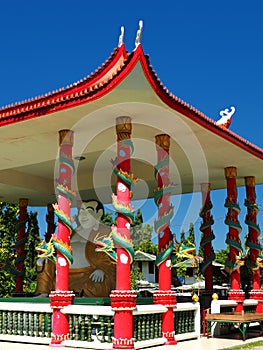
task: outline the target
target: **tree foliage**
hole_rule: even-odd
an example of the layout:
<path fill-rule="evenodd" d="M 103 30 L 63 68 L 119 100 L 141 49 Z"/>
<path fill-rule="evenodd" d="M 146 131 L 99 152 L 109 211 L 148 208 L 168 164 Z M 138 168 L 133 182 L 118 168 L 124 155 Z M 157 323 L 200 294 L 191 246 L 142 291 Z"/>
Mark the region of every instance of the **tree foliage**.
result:
<path fill-rule="evenodd" d="M 144 276 L 140 269 L 136 267 L 131 270 L 130 277 L 130 281 L 131 289 L 134 290 L 138 290 L 139 282 L 140 280 L 144 280 Z"/>
<path fill-rule="evenodd" d="M 187 244 L 191 244 L 195 246 L 196 246 L 195 236 L 194 227 L 193 223 L 190 223 L 189 228 L 189 233 L 187 239 Z"/>
<path fill-rule="evenodd" d="M 39 228 L 37 217 L 37 212 L 33 212 L 31 211 L 28 216 L 27 231 L 27 242 L 25 247 L 27 254 L 25 261 L 25 268 L 24 291 L 28 293 L 34 293 L 36 286 L 37 271 L 36 267 L 37 255 L 36 250 L 36 246 L 40 243 Z"/>
<path fill-rule="evenodd" d="M 229 252 L 229 246 L 225 249 L 217 250 L 215 254 L 215 261 L 221 264 L 225 265 L 225 263 L 227 259 Z"/>
<path fill-rule="evenodd" d="M 18 205 L 8 205 L 4 202 L 0 202 L 0 248 L 1 252 L 0 261 L 1 266 L 0 275 L 0 282 L 1 286 L 0 295 L 1 297 L 10 296 L 15 289 L 15 276 L 11 274 L 9 270 L 7 270 L 7 264 L 13 264 L 15 259 L 15 245 L 17 234 L 16 227 L 16 223 L 19 210 Z"/>
<path fill-rule="evenodd" d="M 0 253 L 1 251 L 0 260 L 0 282 L 1 284 L 0 297 L 9 297 L 15 290 L 15 276 L 12 272 L 12 268 L 15 268 L 16 251 L 15 246 L 17 238 L 17 226 L 19 210 L 19 206 L 14 204 L 9 204 L 4 202 L 0 202 Z M 24 292 L 31 293 L 35 292 L 36 280 L 36 257 L 35 246 L 40 242 L 37 217 L 37 213 L 29 212 L 26 228 L 27 243 L 25 244 L 25 248 L 27 256 L 24 262 L 25 266 L 24 288 Z"/>
<path fill-rule="evenodd" d="M 139 227 L 133 227 L 131 231 L 131 237 L 133 244 L 135 247 L 139 246 L 145 242 L 151 242 L 151 240 L 153 228 L 150 224 L 144 224 L 146 225 L 142 225 Z"/>
<path fill-rule="evenodd" d="M 111 227 L 112 225 L 116 225 L 116 219 L 117 218 L 113 219 L 113 214 L 109 212 L 105 212 L 103 217 L 102 219 L 102 223 L 107 226 Z"/>
<path fill-rule="evenodd" d="M 158 251 L 158 244 L 154 245 L 152 241 L 151 240 L 149 241 L 144 241 L 142 242 L 138 245 L 133 248 L 136 250 L 140 250 L 140 251 L 154 255 L 157 255 Z"/>
<path fill-rule="evenodd" d="M 180 244 L 182 244 L 187 246 L 191 245 L 190 246 L 194 245 L 196 248 L 196 245 L 194 227 L 193 223 L 190 223 L 189 226 L 188 234 L 186 237 L 184 230 L 181 231 L 180 236 Z M 189 269 L 193 269 L 183 265 L 176 267 L 177 276 L 187 277 L 188 275 Z M 177 257 L 177 263 L 183 262 L 183 261 L 187 260 L 187 257 Z M 195 274 L 197 274 L 199 273 L 199 269 L 198 265 L 195 269 Z"/>
<path fill-rule="evenodd" d="M 183 229 L 180 234 L 180 243 L 182 244 L 186 244 L 186 241 L 185 232 Z"/>

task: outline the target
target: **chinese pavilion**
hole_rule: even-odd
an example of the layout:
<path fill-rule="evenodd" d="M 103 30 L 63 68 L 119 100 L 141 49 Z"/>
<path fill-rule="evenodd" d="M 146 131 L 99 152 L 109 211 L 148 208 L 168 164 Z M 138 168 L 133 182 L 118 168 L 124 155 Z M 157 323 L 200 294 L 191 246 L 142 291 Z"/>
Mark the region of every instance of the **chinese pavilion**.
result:
<path fill-rule="evenodd" d="M 145 55 L 141 44 L 142 26 L 140 22 L 133 52 L 129 52 L 125 49 L 123 28 L 117 47 L 105 63 L 93 73 L 69 86 L 25 101 L 0 108 L 0 200 L 11 203 L 20 203 L 20 219 L 23 220 L 27 206 L 48 206 L 56 202 L 55 211 L 58 216 L 57 240 L 70 250 L 70 225 L 67 221 L 70 215 L 70 206 L 86 198 L 99 198 L 104 204 L 113 201 L 117 212 L 117 232 L 129 242 L 129 227 L 132 210 L 131 199 L 155 198 L 157 213 L 155 229 L 158 234 L 159 254 L 156 260 L 159 271 L 159 289 L 154 296 L 154 303 L 166 305 L 167 311 L 163 316 L 162 332 L 168 344 L 174 344 L 173 308 L 176 303 L 175 293 L 171 289 L 171 256 L 174 246 L 169 224 L 173 214 L 173 207 L 170 203 L 171 194 L 202 192 L 201 215 L 203 221 L 201 227 L 204 252 L 204 272 L 207 291 L 213 291 L 212 272 L 212 263 L 214 256 L 210 190 L 226 189 L 226 202 L 222 203 L 228 210 L 225 222 L 230 228 L 225 241 L 231 248 L 226 266 L 231 276 L 231 287 L 228 298 L 238 301 L 238 310 L 242 309 L 244 293 L 240 288 L 240 266 L 243 262 L 239 237 L 240 227 L 238 217 L 237 186 L 246 186 L 246 200 L 248 233 L 247 244 L 250 249 L 246 260 L 253 272 L 251 299 L 263 300 L 263 293 L 260 289 L 260 262 L 261 248 L 258 238 L 257 211 L 255 185 L 263 183 L 262 161 L 263 150 L 237 135 L 228 128 L 233 110 L 223 111 L 224 123 L 215 122 L 192 106 L 173 95 L 161 82 L 151 65 L 149 57 Z M 132 312 L 136 305 L 136 293 L 130 290 L 130 268 L 131 256 L 121 242 L 117 247 L 116 288 L 110 295 L 112 307 L 115 311 L 113 348 L 134 348 L 132 333 Z M 70 304 L 74 296 L 68 289 L 69 262 L 58 249 L 56 267 L 56 290 L 51 293 L 50 298 L 53 314 L 52 345 L 58 344 L 69 335 L 67 316 L 61 312 L 64 306 Z M 23 277 L 17 276 L 17 292 L 23 291 Z M 22 226 L 18 236 L 18 241 L 25 237 Z M 17 269 L 23 271 L 23 262 L 19 262 Z M 263 312 L 262 303 L 258 303 L 258 312 Z M 22 245 L 18 254 L 24 254 Z M 127 327 L 122 327 L 124 321 Z"/>

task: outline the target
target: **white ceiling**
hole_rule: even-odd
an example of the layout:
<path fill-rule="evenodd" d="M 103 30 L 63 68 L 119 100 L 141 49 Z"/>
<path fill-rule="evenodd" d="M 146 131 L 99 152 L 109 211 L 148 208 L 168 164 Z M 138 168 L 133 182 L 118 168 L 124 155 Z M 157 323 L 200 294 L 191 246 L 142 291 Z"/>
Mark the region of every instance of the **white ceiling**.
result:
<path fill-rule="evenodd" d="M 115 126 L 116 118 L 120 116 L 131 116 L 133 125 L 132 138 L 134 145 L 134 153 L 132 157 L 132 172 L 140 179 L 134 190 L 134 200 L 153 196 L 153 191 L 156 187 L 153 169 L 157 161 L 155 142 L 155 135 L 165 133 L 170 135 L 170 178 L 172 183 L 176 184 L 175 193 L 186 193 L 200 191 L 200 182 L 211 182 L 211 189 L 225 188 L 224 168 L 230 166 L 236 166 L 238 173 L 237 186 L 243 186 L 245 176 L 256 176 L 257 183 L 263 183 L 262 160 L 176 111 L 164 104 L 151 88 L 144 75 L 139 62 L 134 69 L 117 88 L 98 100 L 75 107 L 43 116 L 9 125 L 0 127 L 0 200 L 17 203 L 20 198 L 28 198 L 31 206 L 44 206 L 48 203 L 56 202 L 54 187 L 54 181 L 57 177 L 58 153 L 58 132 L 62 129 L 70 129 L 74 131 L 73 157 L 82 155 L 86 158 L 81 161 L 75 161 L 76 171 L 73 178 L 72 189 L 77 192 L 78 197 L 84 199 L 98 197 L 104 203 L 110 203 L 116 179 L 112 172 L 112 166 L 110 160 L 115 158 L 116 152 L 116 137 Z"/>

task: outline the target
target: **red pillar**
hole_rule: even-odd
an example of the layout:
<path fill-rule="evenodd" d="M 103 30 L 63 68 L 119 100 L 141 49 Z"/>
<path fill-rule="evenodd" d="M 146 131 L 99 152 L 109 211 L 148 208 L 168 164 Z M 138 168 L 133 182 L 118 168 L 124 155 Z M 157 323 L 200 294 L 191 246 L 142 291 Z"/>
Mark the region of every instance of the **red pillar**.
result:
<path fill-rule="evenodd" d="M 55 231 L 56 227 L 54 220 L 54 208 L 52 204 L 48 204 L 47 207 L 46 221 L 47 223 L 47 231 L 45 235 L 45 241 L 48 243 L 52 235 Z"/>
<path fill-rule="evenodd" d="M 202 266 L 202 272 L 205 276 L 205 291 L 213 291 L 213 269 L 212 262 L 215 258 L 215 254 L 212 245 L 212 241 L 215 237 L 213 232 L 211 228 L 214 222 L 213 218 L 211 214 L 212 205 L 210 197 L 210 183 L 201 183 L 202 199 L 202 208 L 200 213 L 200 217 L 202 217 L 203 221 L 200 228 L 203 234 L 201 240 L 200 244 L 203 248 L 204 256 L 204 260 Z"/>
<path fill-rule="evenodd" d="M 72 291 L 68 291 L 69 271 L 69 263 L 62 253 L 57 250 L 56 253 L 56 291 L 52 291 L 50 295 L 50 304 L 53 309 L 53 316 L 52 329 L 51 342 L 50 346 L 60 346 L 61 342 L 68 339 L 69 333 L 69 329 L 68 316 L 60 311 L 62 308 L 72 303 L 74 295 Z M 59 161 L 59 174 L 58 185 L 67 190 L 58 192 L 58 200 L 57 207 L 65 216 L 70 217 L 70 200 L 67 198 L 66 191 L 71 189 L 72 168 L 71 164 L 72 160 L 73 132 L 69 130 L 61 130 L 59 133 L 59 144 L 60 148 Z M 58 229 L 57 240 L 63 242 L 64 245 L 69 246 L 70 242 L 70 230 L 60 218 L 58 221 Z"/>
<path fill-rule="evenodd" d="M 237 202 L 237 194 L 236 181 L 237 171 L 236 167 L 226 167 L 225 170 L 225 175 L 227 183 L 227 198 L 225 203 L 225 207 L 229 209 L 228 210 L 225 222 L 229 227 L 229 231 L 227 236 L 226 243 L 229 244 L 230 250 L 229 256 L 226 262 L 226 270 L 230 273 L 231 277 L 231 288 L 228 294 L 228 299 L 236 300 L 238 304 L 237 303 L 236 311 L 238 312 L 242 311 L 243 307 L 243 302 L 245 294 L 240 288 L 240 266 L 243 262 L 239 258 L 242 252 L 242 248 L 240 240 L 239 235 L 242 230 L 238 220 L 238 215 L 240 211 L 239 206 Z"/>
<path fill-rule="evenodd" d="M 169 158 L 170 136 L 165 134 L 160 134 L 155 137 L 157 156 L 157 178 L 158 188 L 156 193 L 162 194 L 156 199 L 156 203 L 158 206 L 158 221 L 162 221 L 166 217 L 165 223 L 162 227 L 158 225 L 157 234 L 158 232 L 158 255 L 160 255 L 167 247 L 171 245 L 172 239 L 172 235 L 169 227 L 170 223 L 169 214 L 174 210 L 170 204 L 170 193 L 169 188 L 170 184 L 169 175 Z M 164 338 L 166 338 L 166 345 L 172 345 L 176 344 L 174 328 L 174 307 L 176 304 L 176 297 L 175 292 L 171 291 L 171 257 L 169 254 L 159 265 L 159 290 L 154 295 L 154 303 L 165 305 L 168 309 L 166 313 L 163 314 L 162 323 L 162 333 Z"/>
<path fill-rule="evenodd" d="M 19 201 L 19 213 L 18 232 L 16 244 L 17 257 L 15 262 L 16 264 L 17 275 L 16 276 L 16 290 L 15 292 L 17 296 L 20 292 L 22 295 L 23 291 L 23 281 L 25 273 L 25 270 L 24 261 L 26 257 L 25 247 L 26 239 L 26 222 L 28 217 L 27 210 L 28 203 L 28 199 L 22 197 Z"/>
<path fill-rule="evenodd" d="M 263 312 L 262 304 L 263 300 L 263 292 L 260 288 L 260 269 L 257 260 L 259 256 L 262 249 L 261 245 L 258 239 L 260 233 L 260 229 L 257 224 L 257 220 L 258 208 L 256 203 L 255 182 L 255 176 L 249 176 L 245 178 L 246 194 L 245 205 L 247 208 L 247 213 L 246 217 L 245 222 L 248 226 L 248 235 L 247 239 L 246 244 L 249 248 L 249 253 L 246 262 L 248 268 L 251 269 L 253 275 L 252 280 L 252 289 L 250 293 L 250 298 L 255 299 L 260 301 L 257 306 L 256 312 Z"/>
<path fill-rule="evenodd" d="M 136 306 L 136 296 L 135 292 L 130 290 L 130 257 L 126 250 L 120 246 L 117 246 L 116 284 L 116 290 L 112 291 L 110 296 L 111 300 L 111 306 L 115 312 L 114 319 L 114 326 L 113 349 L 134 349 L 133 326 L 133 310 Z M 117 148 L 117 168 L 128 174 L 130 173 L 130 156 L 131 154 L 130 141 L 132 129 L 131 118 L 126 116 L 116 118 Z M 119 177 L 117 177 L 116 193 L 117 191 L 116 199 L 117 203 L 129 208 L 131 195 L 129 185 Z M 125 215 L 118 211 L 117 218 L 117 232 L 129 240 L 130 238 L 130 219 Z"/>

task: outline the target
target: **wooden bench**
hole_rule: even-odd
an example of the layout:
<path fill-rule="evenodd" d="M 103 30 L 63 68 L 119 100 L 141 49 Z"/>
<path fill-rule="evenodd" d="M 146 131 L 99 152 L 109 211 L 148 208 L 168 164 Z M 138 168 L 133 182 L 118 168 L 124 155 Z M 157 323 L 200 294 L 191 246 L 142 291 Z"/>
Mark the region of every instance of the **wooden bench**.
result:
<path fill-rule="evenodd" d="M 260 325 L 262 330 L 263 317 L 263 313 L 252 313 L 248 312 L 246 313 L 242 312 L 234 312 L 215 314 L 211 314 L 209 311 L 206 315 L 206 324 L 207 330 L 210 330 L 213 325 L 213 324 L 218 323 L 226 324 L 231 325 L 231 324 L 236 326 L 242 334 L 243 340 L 246 340 L 246 332 L 249 327 L 250 323 L 258 322 Z M 209 336 L 207 331 L 207 337 Z"/>

